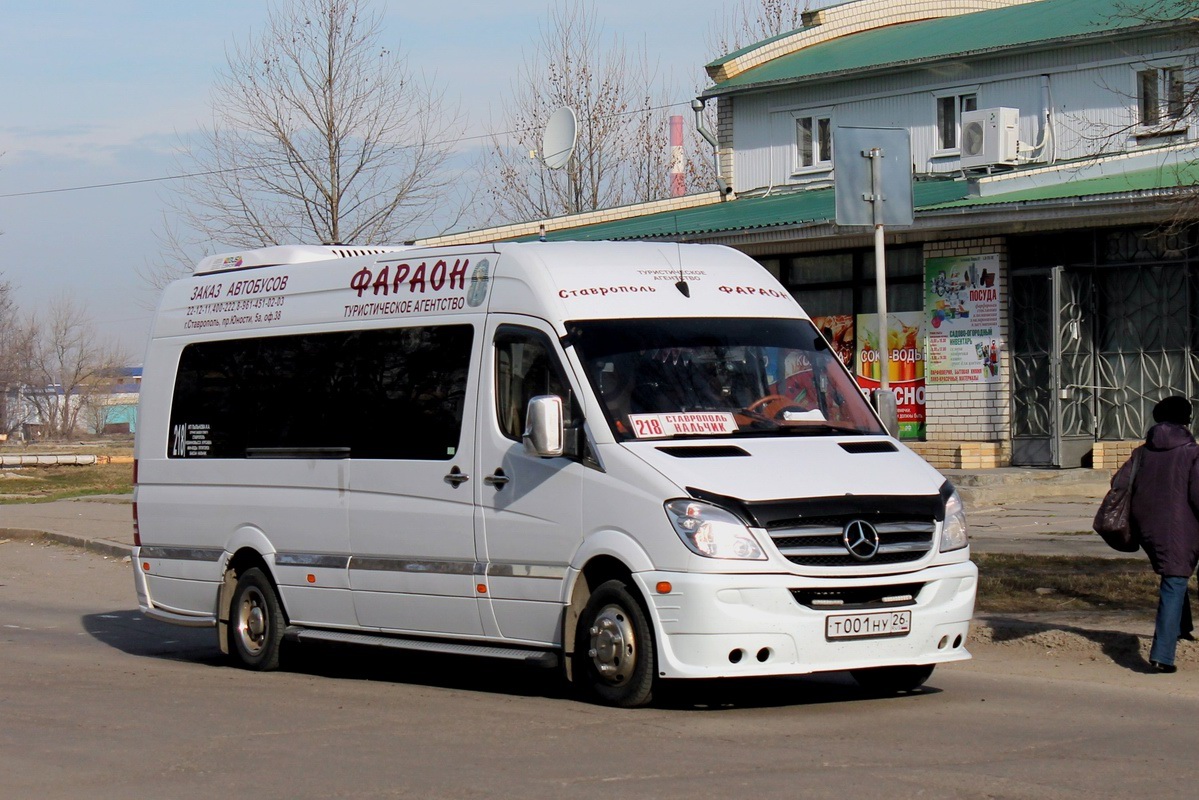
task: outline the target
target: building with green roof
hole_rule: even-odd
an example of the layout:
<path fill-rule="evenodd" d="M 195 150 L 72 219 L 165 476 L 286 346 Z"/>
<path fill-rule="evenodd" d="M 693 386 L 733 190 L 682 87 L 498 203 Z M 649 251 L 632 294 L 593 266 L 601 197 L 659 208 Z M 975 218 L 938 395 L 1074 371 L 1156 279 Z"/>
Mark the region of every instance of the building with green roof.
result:
<path fill-rule="evenodd" d="M 853 342 L 854 368 L 864 382 L 875 308 L 873 228 L 837 221 L 837 191 L 860 195 L 858 153 L 834 151 L 849 129 L 907 131 L 911 179 L 884 188 L 889 197 L 912 192 L 912 222 L 885 226 L 891 336 L 920 322 L 922 381 L 905 399 L 922 401 L 923 422 L 904 429 L 918 449 L 940 466 L 1038 465 L 1111 467 L 1145 433 L 1154 402 L 1170 394 L 1199 395 L 1199 268 L 1194 227 L 1199 129 L 1194 107 L 1198 0 L 859 0 L 808 12 L 801 28 L 742 49 L 706 65 L 712 84 L 700 97 L 716 114 L 703 124 L 715 146 L 721 191 L 637 207 L 445 237 L 444 242 L 506 238 L 672 240 L 726 244 L 748 252 L 784 283 L 832 335 Z"/>

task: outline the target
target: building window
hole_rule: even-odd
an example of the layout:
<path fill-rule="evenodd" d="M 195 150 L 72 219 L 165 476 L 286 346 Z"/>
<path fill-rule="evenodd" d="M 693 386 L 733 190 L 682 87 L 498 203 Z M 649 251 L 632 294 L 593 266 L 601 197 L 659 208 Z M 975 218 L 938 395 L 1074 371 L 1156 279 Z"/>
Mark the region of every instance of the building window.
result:
<path fill-rule="evenodd" d="M 796 160 L 796 170 L 824 167 L 831 167 L 832 155 L 831 117 L 827 115 L 815 115 L 796 117 L 796 139 L 797 143 Z"/>
<path fill-rule="evenodd" d="M 937 126 L 938 146 L 939 150 L 958 150 L 960 141 L 961 113 L 977 110 L 977 95 L 973 93 L 942 96 L 937 98 Z"/>
<path fill-rule="evenodd" d="M 1140 126 L 1151 127 L 1182 120 L 1185 108 L 1185 89 L 1183 71 L 1180 67 L 1147 68 L 1137 73 L 1137 87 L 1138 119 Z"/>

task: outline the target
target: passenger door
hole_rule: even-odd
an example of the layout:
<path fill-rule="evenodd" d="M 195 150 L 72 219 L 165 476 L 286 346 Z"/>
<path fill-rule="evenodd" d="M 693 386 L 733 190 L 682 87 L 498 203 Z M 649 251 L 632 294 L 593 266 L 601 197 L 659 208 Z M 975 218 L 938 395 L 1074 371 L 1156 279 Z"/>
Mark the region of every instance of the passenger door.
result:
<path fill-rule="evenodd" d="M 531 323 L 528 317 L 503 317 L 492 315 L 487 326 L 488 347 L 483 359 L 475 491 L 482 514 L 481 560 L 486 563 L 485 626 L 506 639 L 540 643 L 559 643 L 564 581 L 571 558 L 579 546 L 582 527 L 580 493 L 583 464 L 577 455 L 545 459 L 526 453 L 521 440 L 529 398 L 552 393 L 562 397 L 568 426 L 577 429 L 582 442 L 582 414 L 548 325 Z M 489 604 L 493 617 L 486 613 Z"/>
<path fill-rule="evenodd" d="M 471 468 L 474 454 L 473 423 L 477 399 L 478 328 L 457 322 L 391 330 L 394 338 L 377 357 L 376 374 L 363 376 L 357 393 L 360 408 L 349 470 L 350 579 L 359 625 L 392 631 L 478 636 L 482 631 L 474 577 L 476 562 Z"/>

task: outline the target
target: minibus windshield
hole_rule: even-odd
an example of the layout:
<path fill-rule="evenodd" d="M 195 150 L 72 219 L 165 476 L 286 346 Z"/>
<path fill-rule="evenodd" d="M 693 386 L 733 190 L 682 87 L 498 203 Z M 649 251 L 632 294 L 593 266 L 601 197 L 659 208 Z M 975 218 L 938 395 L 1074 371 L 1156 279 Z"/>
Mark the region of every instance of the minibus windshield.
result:
<path fill-rule="evenodd" d="M 601 399 L 607 421 L 619 440 L 725 436 L 880 435 L 885 433 L 851 376 L 810 321 L 799 319 L 749 318 L 652 318 L 568 322 L 567 330 L 596 396 Z"/>

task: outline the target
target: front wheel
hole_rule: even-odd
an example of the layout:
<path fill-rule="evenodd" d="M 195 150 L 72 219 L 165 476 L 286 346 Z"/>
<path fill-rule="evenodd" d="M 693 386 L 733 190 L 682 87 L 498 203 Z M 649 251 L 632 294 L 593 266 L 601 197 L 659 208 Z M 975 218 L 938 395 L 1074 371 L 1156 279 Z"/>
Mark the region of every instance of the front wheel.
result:
<path fill-rule="evenodd" d="M 232 602 L 228 627 L 229 649 L 245 668 L 261 671 L 277 669 L 285 625 L 280 603 L 271 582 L 264 572 L 257 568 L 251 568 L 242 573 L 238 579 Z"/>
<path fill-rule="evenodd" d="M 576 633 L 573 675 L 582 692 L 594 699 L 614 706 L 628 708 L 644 705 L 650 701 L 655 677 L 655 652 L 652 632 L 644 609 L 623 581 L 611 580 L 600 585 L 591 595 L 580 617 Z"/>
<path fill-rule="evenodd" d="M 893 694 L 912 691 L 924 684 L 934 671 L 934 665 L 883 667 L 866 669 L 852 670 L 851 675 L 860 686 L 867 691 L 876 694 Z"/>

